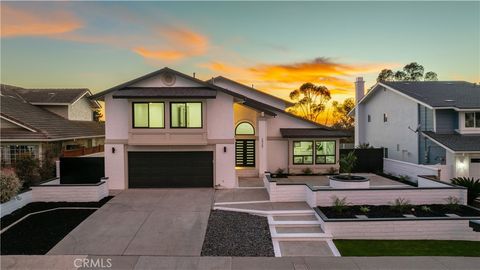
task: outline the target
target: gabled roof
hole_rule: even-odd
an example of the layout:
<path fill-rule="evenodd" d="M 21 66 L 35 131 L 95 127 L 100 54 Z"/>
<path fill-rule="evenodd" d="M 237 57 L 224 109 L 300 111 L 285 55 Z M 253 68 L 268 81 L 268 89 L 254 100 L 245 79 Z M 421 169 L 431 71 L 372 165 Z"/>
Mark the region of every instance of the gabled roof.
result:
<path fill-rule="evenodd" d="M 361 99 L 359 103 L 362 103 L 366 100 L 378 90 L 383 87 L 413 100 L 418 103 L 430 108 L 441 109 L 469 110 L 470 109 L 480 109 L 480 85 L 463 81 L 438 81 L 434 82 L 424 81 L 419 82 L 379 82 Z"/>
<path fill-rule="evenodd" d="M 84 96 L 91 96 L 90 90 L 86 88 L 42 88 L 35 89 L 29 88 L 25 88 L 14 86 L 1 84 L 1 91 L 7 93 L 5 94 L 14 95 L 34 105 L 68 105 L 74 103 Z M 101 106 L 96 102 L 90 101 L 93 107 L 98 108 Z"/>
<path fill-rule="evenodd" d="M 202 86 L 225 93 L 234 97 L 240 100 L 242 104 L 243 104 L 257 110 L 264 110 L 268 114 L 273 116 L 276 115 L 275 112 L 280 112 L 302 121 L 307 122 L 316 126 L 324 128 L 329 128 L 325 126 L 313 121 L 311 121 L 283 110 L 273 107 L 269 105 L 252 99 L 240 94 L 218 86 L 210 83 L 209 81 L 203 81 L 167 67 L 155 71 L 145 75 L 126 82 L 103 91 L 95 94 L 90 97 L 92 99 L 98 99 L 100 100 L 104 98 L 104 96 L 113 92 L 118 91 L 122 89 L 126 89 L 133 84 L 160 74 L 164 72 L 170 72 L 176 75 L 192 81 L 197 83 Z"/>
<path fill-rule="evenodd" d="M 428 131 L 423 131 L 422 134 L 436 143 L 445 148 L 453 152 L 480 152 L 480 135 L 469 135 L 455 134 L 438 134 L 434 132 Z"/>
<path fill-rule="evenodd" d="M 103 124 L 91 121 L 71 121 L 42 108 L 31 104 L 23 100 L 16 96 L 7 95 L 8 90 L 2 93 L 1 102 L 1 118 L 18 126 L 18 128 L 2 128 L 0 138 L 5 141 L 23 141 L 28 140 L 49 141 L 78 138 L 95 137 L 103 137 L 105 133 Z"/>
<path fill-rule="evenodd" d="M 258 93 L 268 98 L 283 102 L 287 108 L 288 107 L 294 106 L 294 103 L 291 102 L 275 96 L 264 92 L 249 86 L 240 83 L 225 77 L 221 76 L 216 77 L 206 81 L 215 85 L 215 81 L 222 80 L 226 81 L 233 84 L 240 86 L 253 92 Z"/>

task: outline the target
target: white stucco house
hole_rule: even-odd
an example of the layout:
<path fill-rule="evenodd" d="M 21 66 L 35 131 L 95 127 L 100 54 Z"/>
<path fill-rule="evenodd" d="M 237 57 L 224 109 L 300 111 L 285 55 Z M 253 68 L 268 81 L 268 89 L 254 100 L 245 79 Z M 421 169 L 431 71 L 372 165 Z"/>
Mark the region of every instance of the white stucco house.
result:
<path fill-rule="evenodd" d="M 363 80 L 359 77 L 356 82 L 356 106 L 354 110 L 356 120 L 355 125 L 355 145 L 367 143 L 375 147 L 385 147 L 385 157 L 414 164 L 431 165 L 437 165 L 450 177 L 468 176 L 480 178 L 480 88 L 478 84 L 461 81 L 413 82 L 380 82 L 376 84 L 365 94 Z"/>
<path fill-rule="evenodd" d="M 291 114 L 284 110 L 293 104 L 223 77 L 213 78 L 206 82 L 168 68 L 164 68 L 93 95 L 92 99 L 105 101 L 106 132 L 105 153 L 105 176 L 109 178 L 108 182 L 111 189 L 178 187 L 204 187 L 233 188 L 238 185 L 238 177 L 259 177 L 266 171 L 275 171 L 279 168 L 292 172 L 300 172 L 307 167 L 316 172 L 323 172 L 333 168 L 338 169 L 339 139 L 348 135 L 341 131 L 334 130 Z"/>

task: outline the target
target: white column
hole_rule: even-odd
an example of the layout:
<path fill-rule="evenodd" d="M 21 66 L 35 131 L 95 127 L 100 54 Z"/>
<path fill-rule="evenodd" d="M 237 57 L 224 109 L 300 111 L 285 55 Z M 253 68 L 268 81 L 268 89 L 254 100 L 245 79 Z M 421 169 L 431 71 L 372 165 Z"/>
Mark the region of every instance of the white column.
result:
<path fill-rule="evenodd" d="M 258 159 L 259 167 L 258 165 L 259 171 L 259 177 L 263 177 L 264 173 L 267 169 L 268 167 L 267 150 L 267 119 L 263 117 L 259 117 L 261 118 L 258 118 L 258 128 L 257 126 L 258 132 L 258 148 L 259 150 Z"/>

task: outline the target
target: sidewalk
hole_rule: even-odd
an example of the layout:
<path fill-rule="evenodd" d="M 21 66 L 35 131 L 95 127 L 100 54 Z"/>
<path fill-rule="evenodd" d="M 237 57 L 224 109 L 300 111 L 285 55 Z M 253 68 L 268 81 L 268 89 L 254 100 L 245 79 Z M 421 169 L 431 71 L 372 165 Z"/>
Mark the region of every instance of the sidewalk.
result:
<path fill-rule="evenodd" d="M 477 269 L 480 264 L 480 258 L 462 257 L 285 257 L 279 258 L 267 257 L 185 257 L 141 256 L 75 256 L 69 255 L 47 256 L 1 256 L 1 269 L 34 269 L 38 270 L 75 269 L 110 269 L 143 270 L 152 269 L 207 270 L 214 269 L 239 270 L 270 269 L 275 270 L 342 269 L 467 269 Z M 98 267 L 81 267 L 81 263 L 96 264 Z"/>

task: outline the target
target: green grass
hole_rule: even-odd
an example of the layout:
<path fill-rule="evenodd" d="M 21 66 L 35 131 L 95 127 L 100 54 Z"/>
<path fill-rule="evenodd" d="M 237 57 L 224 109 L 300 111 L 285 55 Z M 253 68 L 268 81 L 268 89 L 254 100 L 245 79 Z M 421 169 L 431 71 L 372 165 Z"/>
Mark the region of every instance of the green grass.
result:
<path fill-rule="evenodd" d="M 463 256 L 480 257 L 480 241 L 427 240 L 334 240 L 334 242 L 342 256 Z"/>

